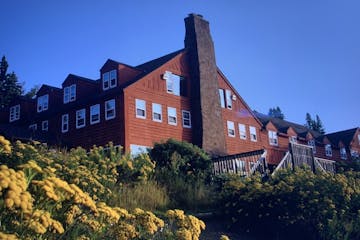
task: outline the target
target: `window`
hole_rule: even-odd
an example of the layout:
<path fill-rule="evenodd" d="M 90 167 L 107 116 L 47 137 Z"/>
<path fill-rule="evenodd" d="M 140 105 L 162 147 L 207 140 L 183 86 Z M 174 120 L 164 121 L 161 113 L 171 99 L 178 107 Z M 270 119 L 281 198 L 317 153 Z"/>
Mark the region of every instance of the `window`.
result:
<path fill-rule="evenodd" d="M 185 78 L 182 77 L 178 75 L 172 73 L 168 71 L 166 71 L 163 76 L 163 77 L 166 81 L 167 91 L 168 93 L 173 94 L 177 96 L 186 96 L 186 85 Z"/>
<path fill-rule="evenodd" d="M 105 104 L 105 119 L 107 120 L 114 119 L 116 115 L 115 105 L 115 101 L 113 98 L 112 100 L 106 101 Z"/>
<path fill-rule="evenodd" d="M 100 122 L 100 106 L 101 105 L 97 104 L 90 107 L 90 124 L 95 124 Z"/>
<path fill-rule="evenodd" d="M 191 128 L 191 115 L 190 111 L 182 110 L 182 119 L 183 127 L 186 128 Z"/>
<path fill-rule="evenodd" d="M 235 137 L 235 131 L 234 122 L 231 121 L 227 121 L 228 136 L 233 137 Z"/>
<path fill-rule="evenodd" d="M 225 100 L 224 89 L 219 89 L 220 104 L 222 108 L 225 108 Z"/>
<path fill-rule="evenodd" d="M 136 117 L 139 118 L 145 119 L 146 117 L 146 102 L 145 100 L 137 99 L 135 100 L 136 106 Z"/>
<path fill-rule="evenodd" d="M 30 126 L 29 124 L 29 129 L 33 131 L 36 131 L 37 129 L 37 124 L 31 124 Z"/>
<path fill-rule="evenodd" d="M 292 143 L 297 143 L 297 137 L 295 136 L 290 136 L 289 138 L 289 142 Z"/>
<path fill-rule="evenodd" d="M 308 142 L 308 146 L 311 146 L 313 150 L 314 155 L 316 152 L 315 140 L 314 139 L 310 139 Z"/>
<path fill-rule="evenodd" d="M 152 117 L 153 121 L 160 122 L 162 122 L 162 108 L 161 104 L 153 103 L 152 104 Z"/>
<path fill-rule="evenodd" d="M 232 109 L 232 102 L 231 95 L 232 95 L 230 90 L 227 90 L 225 91 L 226 95 L 226 106 L 228 109 Z"/>
<path fill-rule="evenodd" d="M 46 121 L 42 121 L 42 131 L 48 131 L 48 120 L 44 120 Z"/>
<path fill-rule="evenodd" d="M 132 144 L 130 144 L 130 153 L 132 157 L 135 157 L 141 154 L 146 153 L 148 152 L 148 148 L 150 147 L 140 145 Z"/>
<path fill-rule="evenodd" d="M 173 125 L 177 125 L 177 119 L 176 112 L 176 108 L 170 107 L 167 108 L 168 112 L 168 124 Z"/>
<path fill-rule="evenodd" d="M 332 155 L 332 149 L 330 144 L 326 144 L 325 147 L 325 152 L 326 156 L 327 156 L 331 157 Z"/>
<path fill-rule="evenodd" d="M 117 85 L 117 74 L 116 70 L 111 70 L 111 71 L 103 73 L 102 77 L 103 83 L 103 90 L 105 90 L 116 87 Z"/>
<path fill-rule="evenodd" d="M 41 112 L 46 110 L 48 109 L 48 105 L 49 95 L 47 94 L 39 97 L 38 96 L 37 103 L 37 112 Z"/>
<path fill-rule="evenodd" d="M 64 103 L 68 103 L 76 100 L 76 86 L 77 85 L 73 84 L 69 86 L 64 88 Z"/>
<path fill-rule="evenodd" d="M 359 155 L 358 151 L 351 149 L 351 152 L 350 150 L 352 158 L 354 158 L 354 159 L 359 157 Z"/>
<path fill-rule="evenodd" d="M 278 146 L 278 139 L 277 132 L 273 131 L 269 130 L 271 131 L 268 131 L 269 144 L 271 145 Z"/>
<path fill-rule="evenodd" d="M 85 120 L 86 118 L 86 111 L 85 109 L 81 109 L 81 110 L 76 111 L 76 128 L 78 129 L 84 127 L 86 124 Z"/>
<path fill-rule="evenodd" d="M 360 134 L 358 134 L 358 142 L 360 146 Z"/>
<path fill-rule="evenodd" d="M 255 142 L 257 141 L 257 137 L 256 128 L 252 126 L 249 127 L 250 135 L 250 140 L 254 142 Z"/>
<path fill-rule="evenodd" d="M 238 124 L 239 129 L 239 133 L 240 139 L 242 139 L 246 140 L 247 136 L 246 132 L 246 128 L 244 124 Z"/>
<path fill-rule="evenodd" d="M 63 116 L 62 114 L 62 131 L 63 133 L 68 132 L 69 128 L 69 116 L 68 114 L 64 114 Z"/>
<path fill-rule="evenodd" d="M 16 105 L 11 107 L 10 108 L 10 112 L 9 121 L 12 122 L 20 119 L 20 105 Z"/>
<path fill-rule="evenodd" d="M 347 159 L 347 155 L 345 147 L 341 147 L 343 148 L 340 148 L 340 151 L 341 159 L 346 160 Z"/>

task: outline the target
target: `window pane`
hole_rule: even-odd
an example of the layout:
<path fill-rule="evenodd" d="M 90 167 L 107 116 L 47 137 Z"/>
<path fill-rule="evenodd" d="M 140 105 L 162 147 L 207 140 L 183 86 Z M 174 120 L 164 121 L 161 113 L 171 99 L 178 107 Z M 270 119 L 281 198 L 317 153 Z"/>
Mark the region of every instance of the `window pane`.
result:
<path fill-rule="evenodd" d="M 108 120 L 115 118 L 116 114 L 115 107 L 115 101 L 113 98 L 112 100 L 106 101 L 105 104 L 105 119 Z"/>
<path fill-rule="evenodd" d="M 226 105 L 228 109 L 232 109 L 232 105 L 231 92 L 230 90 L 226 90 Z"/>
<path fill-rule="evenodd" d="M 138 118 L 142 118 L 142 119 L 146 118 L 146 101 L 144 100 L 138 99 L 137 98 L 135 102 L 136 106 L 136 117 Z"/>
<path fill-rule="evenodd" d="M 191 115 L 189 111 L 183 110 L 182 113 L 183 123 L 183 127 L 190 128 L 191 126 Z"/>
<path fill-rule="evenodd" d="M 230 121 L 227 121 L 228 135 L 229 136 L 234 137 L 235 135 L 235 133 L 234 122 Z"/>
<path fill-rule="evenodd" d="M 168 124 L 173 125 L 177 125 L 176 109 L 177 108 L 169 107 L 168 108 Z"/>
<path fill-rule="evenodd" d="M 220 103 L 222 108 L 225 108 L 224 90 L 223 89 L 219 89 Z"/>
<path fill-rule="evenodd" d="M 153 103 L 152 105 L 153 119 L 154 121 L 161 122 L 162 120 L 162 106 L 159 104 Z"/>

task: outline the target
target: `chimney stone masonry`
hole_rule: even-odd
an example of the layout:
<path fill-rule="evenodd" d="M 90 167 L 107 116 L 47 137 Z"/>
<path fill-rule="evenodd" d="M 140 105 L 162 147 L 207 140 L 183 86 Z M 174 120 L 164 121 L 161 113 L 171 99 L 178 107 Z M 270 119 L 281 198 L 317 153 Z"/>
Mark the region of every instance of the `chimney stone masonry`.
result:
<path fill-rule="evenodd" d="M 192 121 L 193 125 L 193 143 L 201 147 L 207 152 L 212 155 L 219 156 L 226 154 L 226 146 L 221 106 L 220 107 L 217 74 L 217 68 L 215 58 L 214 45 L 210 34 L 209 23 L 200 15 L 194 14 L 190 14 L 185 20 L 186 33 L 185 38 L 185 47 L 188 51 L 191 74 Z"/>

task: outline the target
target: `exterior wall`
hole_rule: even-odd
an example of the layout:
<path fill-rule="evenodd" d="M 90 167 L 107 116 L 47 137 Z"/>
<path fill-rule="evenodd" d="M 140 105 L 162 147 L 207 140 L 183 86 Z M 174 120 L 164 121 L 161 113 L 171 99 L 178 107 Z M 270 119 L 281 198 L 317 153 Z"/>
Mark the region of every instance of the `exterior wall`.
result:
<path fill-rule="evenodd" d="M 81 146 L 87 149 L 91 148 L 94 145 L 103 146 L 109 142 L 112 141 L 114 145 L 124 145 L 124 122 L 123 111 L 124 113 L 123 104 L 123 94 L 112 96 L 108 96 L 103 99 L 75 107 L 70 110 L 57 115 L 57 119 L 55 122 L 57 131 L 57 135 L 60 141 L 66 145 L 72 147 Z M 115 107 L 116 115 L 114 119 L 106 120 L 105 117 L 105 101 L 110 100 L 115 98 Z M 90 107 L 96 104 L 100 104 L 100 122 L 92 125 L 90 123 Z M 76 111 L 85 108 L 86 110 L 85 126 L 76 130 Z M 62 114 L 69 114 L 69 131 L 64 133 L 61 132 L 61 120 Z"/>
<path fill-rule="evenodd" d="M 170 71 L 185 78 L 187 82 L 187 91 L 190 95 L 190 78 L 185 53 L 179 55 L 164 65 L 130 86 L 124 90 L 125 120 L 125 150 L 129 152 L 131 144 L 150 147 L 156 142 L 170 138 L 172 138 L 184 141 L 192 142 L 192 128 L 184 128 L 182 125 L 182 110 L 191 111 L 190 97 L 178 96 L 167 93 L 166 81 L 161 78 L 165 71 Z M 146 119 L 136 118 L 136 112 L 135 99 L 146 100 Z M 152 118 L 152 103 L 157 103 L 162 105 L 162 122 L 155 122 Z M 176 108 L 177 118 L 177 126 L 169 125 L 168 122 L 167 107 L 172 107 Z"/>
<path fill-rule="evenodd" d="M 231 94 L 236 96 L 236 100 L 232 100 L 232 109 L 225 108 L 221 108 L 222 112 L 223 124 L 223 128 L 226 144 L 227 154 L 234 154 L 252 151 L 256 150 L 263 149 L 263 137 L 261 131 L 262 126 L 258 120 L 254 117 L 251 111 L 243 100 L 221 74 L 218 74 L 218 84 L 220 89 L 231 90 Z M 228 134 L 227 121 L 231 121 L 234 122 L 235 130 L 235 137 L 230 137 Z M 250 136 L 249 127 L 252 126 L 256 127 L 257 138 L 256 142 L 250 140 Z M 239 124 L 244 124 L 246 131 L 246 139 L 241 139 L 239 132 Z"/>
<path fill-rule="evenodd" d="M 268 164 L 278 164 L 282 159 L 288 150 L 289 148 L 289 143 L 288 136 L 284 134 L 279 134 L 278 130 L 274 125 L 272 122 L 268 122 L 268 123 L 265 127 L 265 129 L 262 134 L 262 138 L 264 147 L 267 151 L 267 158 Z M 273 131 L 277 133 L 278 144 L 276 145 L 271 145 L 269 140 L 268 133 L 269 131 Z"/>

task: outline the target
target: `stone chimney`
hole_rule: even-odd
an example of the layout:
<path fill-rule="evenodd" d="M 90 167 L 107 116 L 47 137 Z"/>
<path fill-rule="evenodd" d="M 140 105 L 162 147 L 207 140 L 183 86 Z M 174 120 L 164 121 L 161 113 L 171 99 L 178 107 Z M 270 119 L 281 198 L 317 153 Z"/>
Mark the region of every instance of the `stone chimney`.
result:
<path fill-rule="evenodd" d="M 215 58 L 214 45 L 210 34 L 209 23 L 200 15 L 194 14 L 190 14 L 184 19 L 186 28 L 185 47 L 188 51 L 191 75 L 192 119 L 193 143 L 201 147 L 207 152 L 212 155 L 226 155 L 226 146 L 224 132 L 224 127 L 219 97 L 217 74 L 217 68 Z"/>

